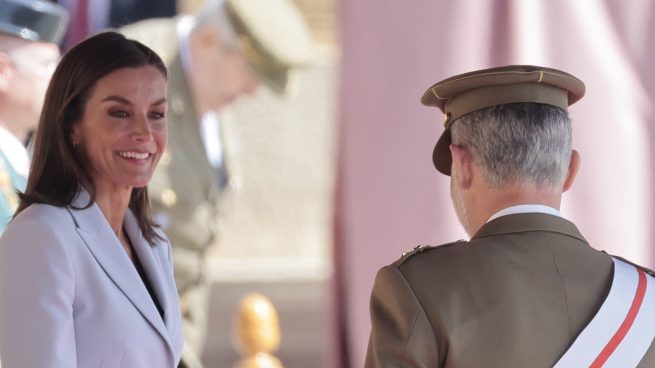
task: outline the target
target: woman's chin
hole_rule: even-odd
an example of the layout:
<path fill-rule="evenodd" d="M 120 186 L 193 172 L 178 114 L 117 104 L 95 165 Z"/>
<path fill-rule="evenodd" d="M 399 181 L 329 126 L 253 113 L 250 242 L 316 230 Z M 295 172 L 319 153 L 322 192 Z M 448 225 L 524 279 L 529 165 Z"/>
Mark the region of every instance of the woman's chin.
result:
<path fill-rule="evenodd" d="M 147 178 L 143 178 L 137 177 L 131 179 L 133 180 L 130 180 L 128 185 L 134 188 L 142 188 L 147 187 L 150 182 L 151 177 L 149 175 Z"/>

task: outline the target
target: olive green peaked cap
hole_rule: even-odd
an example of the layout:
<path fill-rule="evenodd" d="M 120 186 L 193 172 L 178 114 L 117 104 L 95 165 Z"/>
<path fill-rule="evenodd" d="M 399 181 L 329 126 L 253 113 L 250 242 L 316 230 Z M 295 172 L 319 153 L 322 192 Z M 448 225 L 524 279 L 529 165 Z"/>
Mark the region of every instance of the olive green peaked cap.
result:
<path fill-rule="evenodd" d="M 450 175 L 452 157 L 449 148 L 451 141 L 450 126 L 457 119 L 471 112 L 502 104 L 528 102 L 547 104 L 567 110 L 568 106 L 576 102 L 582 98 L 585 92 L 585 85 L 581 80 L 563 71 L 544 67 L 524 65 L 512 65 L 475 71 L 454 76 L 436 83 L 427 89 L 421 99 L 421 103 L 428 106 L 437 106 L 444 114 L 444 131 L 437 142 L 433 152 L 433 163 L 437 170 L 446 175 Z"/>

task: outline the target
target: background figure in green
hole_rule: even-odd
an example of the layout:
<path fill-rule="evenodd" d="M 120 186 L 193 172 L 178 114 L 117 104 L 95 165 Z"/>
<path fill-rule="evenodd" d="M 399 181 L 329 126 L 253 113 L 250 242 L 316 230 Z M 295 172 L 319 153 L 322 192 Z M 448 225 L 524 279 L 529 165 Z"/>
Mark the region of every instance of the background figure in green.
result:
<path fill-rule="evenodd" d="M 209 1 L 197 15 L 163 19 L 147 20 L 122 28 L 121 32 L 153 48 L 166 62 L 170 72 L 168 103 L 169 142 L 166 152 L 149 185 L 150 198 L 155 220 L 163 227 L 172 242 L 176 282 L 180 296 L 184 322 L 185 348 L 181 365 L 191 368 L 202 367 L 200 360 L 204 346 L 207 324 L 209 283 L 206 277 L 206 251 L 217 239 L 217 217 L 220 200 L 229 184 L 229 173 L 221 138 L 221 126 L 227 120 L 223 110 L 240 96 L 254 93 L 261 81 L 280 94 L 286 92 L 290 84 L 294 68 L 308 63 L 313 45 L 306 25 L 298 9 L 288 0 L 230 0 L 226 1 Z"/>
<path fill-rule="evenodd" d="M 68 25 L 68 13 L 61 6 L 45 1 L 23 0 L 0 0 L 0 233 L 4 230 L 18 204 L 18 198 L 16 191 L 24 191 L 29 167 L 29 155 L 24 145 L 31 130 L 36 127 L 47 86 L 60 55 L 58 46 Z"/>

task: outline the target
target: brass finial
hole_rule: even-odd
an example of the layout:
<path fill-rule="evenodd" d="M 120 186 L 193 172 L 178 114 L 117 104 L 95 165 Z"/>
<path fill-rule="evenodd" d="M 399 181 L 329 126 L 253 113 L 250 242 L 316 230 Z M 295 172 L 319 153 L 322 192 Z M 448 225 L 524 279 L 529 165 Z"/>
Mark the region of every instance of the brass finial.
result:
<path fill-rule="evenodd" d="M 283 368 L 281 362 L 273 354 L 278 348 L 280 344 L 280 334 L 279 319 L 275 308 L 268 298 L 260 294 L 253 293 L 245 296 L 239 305 L 234 324 L 234 333 L 236 347 L 241 353 L 243 357 L 235 366 L 235 368 Z"/>

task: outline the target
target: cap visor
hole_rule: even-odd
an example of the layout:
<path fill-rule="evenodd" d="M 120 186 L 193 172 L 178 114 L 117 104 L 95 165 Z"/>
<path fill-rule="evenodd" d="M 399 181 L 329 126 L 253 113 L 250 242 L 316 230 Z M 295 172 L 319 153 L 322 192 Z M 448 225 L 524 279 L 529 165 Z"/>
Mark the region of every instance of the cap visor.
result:
<path fill-rule="evenodd" d="M 451 172 L 452 159 L 450 150 L 451 138 L 450 130 L 446 129 L 442 134 L 437 142 L 433 151 L 433 163 L 436 169 L 440 172 L 445 175 L 450 176 Z"/>

